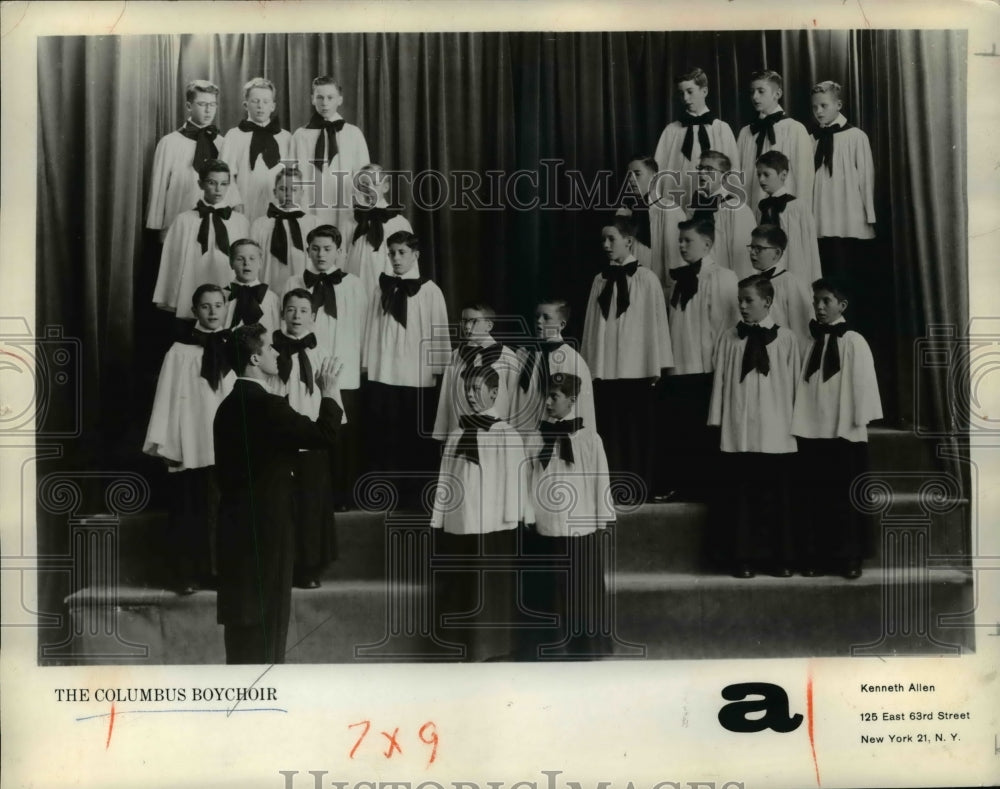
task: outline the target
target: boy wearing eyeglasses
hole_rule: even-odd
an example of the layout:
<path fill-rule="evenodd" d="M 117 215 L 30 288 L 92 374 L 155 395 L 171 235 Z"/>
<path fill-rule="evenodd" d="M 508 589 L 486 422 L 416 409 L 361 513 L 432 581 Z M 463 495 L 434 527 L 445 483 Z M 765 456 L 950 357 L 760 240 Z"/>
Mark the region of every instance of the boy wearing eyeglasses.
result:
<path fill-rule="evenodd" d="M 729 187 L 738 184 L 736 174 L 732 172 L 732 163 L 728 156 L 718 151 L 709 150 L 702 153 L 697 166 L 697 188 L 690 206 L 685 210 L 689 220 L 709 220 L 715 225 L 715 242 L 712 248 L 713 259 L 717 265 L 735 272 L 739 280 L 754 273 L 746 246 L 747 240 L 756 224 L 753 213 L 746 203 L 746 196 L 735 193 Z"/>
<path fill-rule="evenodd" d="M 748 248 L 753 268 L 772 283 L 774 294 L 770 312 L 776 323 L 791 330 L 803 348 L 810 344 L 809 323 L 812 318 L 812 301 L 809 288 L 798 278 L 789 273 L 784 262 L 784 251 L 788 242 L 785 232 L 777 225 L 761 225 L 754 229 Z"/>

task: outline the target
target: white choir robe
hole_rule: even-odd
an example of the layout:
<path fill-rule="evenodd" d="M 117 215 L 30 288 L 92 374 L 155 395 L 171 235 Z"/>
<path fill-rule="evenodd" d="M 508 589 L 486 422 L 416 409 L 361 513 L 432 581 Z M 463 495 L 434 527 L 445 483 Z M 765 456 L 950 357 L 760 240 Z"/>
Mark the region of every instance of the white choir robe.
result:
<path fill-rule="evenodd" d="M 179 214 L 192 208 L 203 195 L 203 191 L 198 185 L 199 176 L 193 166 L 196 141 L 185 137 L 178 129 L 160 138 L 155 149 L 146 224 L 147 229 L 163 230 L 170 228 Z M 227 136 L 221 133 L 213 140 L 219 153 L 218 159 L 225 160 Z M 238 192 L 232 183 L 223 205 L 235 205 L 238 198 Z"/>
<path fill-rule="evenodd" d="M 308 416 L 311 420 L 316 421 L 320 409 L 322 394 L 315 377 L 324 361 L 329 355 L 326 349 L 317 344 L 316 348 L 307 348 L 306 353 L 312 367 L 314 383 L 311 394 L 300 376 L 298 353 L 292 353 L 291 358 L 292 363 L 287 383 L 283 382 L 279 376 L 267 376 L 266 387 L 272 393 L 286 398 L 291 406 L 296 412 Z M 341 424 L 346 424 L 348 420 L 341 398 L 336 396 L 335 400 L 341 408 L 342 413 Z"/>
<path fill-rule="evenodd" d="M 823 383 L 822 365 L 811 377 L 809 381 L 805 381 L 805 367 L 813 345 L 804 346 L 802 354 L 802 372 L 798 381 L 792 429 L 794 435 L 804 438 L 826 439 L 841 438 L 854 442 L 868 441 L 867 424 L 883 417 L 874 363 L 870 348 L 863 336 L 849 329 L 842 338 L 833 338 L 838 344 L 841 370 Z M 824 338 L 824 352 L 832 337 L 828 336 Z"/>
<path fill-rule="evenodd" d="M 739 320 L 738 293 L 738 281 L 735 273 L 719 266 L 706 256 L 702 261 L 701 269 L 698 275 L 699 286 L 697 292 L 684 308 L 667 304 L 674 360 L 674 366 L 667 373 L 674 375 L 700 374 L 713 372 L 715 346 L 721 334 Z"/>
<path fill-rule="evenodd" d="M 875 237 L 874 182 L 874 169 L 872 153 L 868 136 L 860 129 L 853 127 L 833 134 L 832 173 L 827 171 L 825 165 L 815 170 L 812 205 L 818 236 L 870 239 Z M 841 113 L 832 125 L 843 126 L 848 122 Z M 813 137 L 813 151 L 817 146 L 817 141 Z"/>
<path fill-rule="evenodd" d="M 318 196 L 313 186 L 306 186 L 303 190 L 303 202 L 316 217 L 318 224 L 331 224 L 338 227 L 345 239 L 349 239 L 353 228 L 353 175 L 362 167 L 371 162 L 368 147 L 362 131 L 354 124 L 346 123 L 336 137 L 338 153 L 329 163 L 322 163 L 321 182 L 322 192 Z M 292 156 L 297 160 L 304 179 L 312 178 L 316 145 L 321 129 L 301 127 L 292 135 Z M 325 207 L 315 207 L 318 197 Z M 338 112 L 333 120 L 342 118 Z"/>
<path fill-rule="evenodd" d="M 673 365 L 669 325 L 660 282 L 652 272 L 640 265 L 627 280 L 630 304 L 627 310 L 617 317 L 617 285 L 614 286 L 608 318 L 604 318 L 598 300 L 607 282 L 601 274 L 595 276 L 588 300 L 581 349 L 582 354 L 594 379 L 636 379 L 661 377 L 662 369 Z"/>
<path fill-rule="evenodd" d="M 596 428 L 597 424 L 591 372 L 584 358 L 568 344 L 563 342 L 561 346 L 549 354 L 549 374 L 560 373 L 575 375 L 581 379 L 581 386 L 576 405 L 576 409 L 585 424 Z M 541 362 L 539 358 L 532 370 L 527 391 L 520 386 L 520 373 L 511 400 L 511 422 L 523 433 L 529 433 L 537 430 L 539 424 L 545 416 L 545 402 L 548 392 L 543 390 L 540 378 L 541 372 Z M 522 347 L 517 350 L 519 371 L 527 364 L 532 352 L 528 348 Z"/>
<path fill-rule="evenodd" d="M 807 286 L 822 276 L 815 222 L 809 206 L 805 201 L 793 196 L 779 215 L 779 225 L 786 234 L 788 241 L 782 260 L 789 273 L 799 279 Z M 780 196 L 789 192 L 783 188 L 775 192 L 775 196 Z M 758 207 L 757 215 L 760 220 L 760 211 Z"/>
<path fill-rule="evenodd" d="M 444 441 L 452 431 L 458 428 L 460 416 L 474 413 L 466 397 L 466 380 L 462 377 L 463 368 L 459 348 L 453 351 L 450 363 L 444 373 L 432 435 L 435 440 Z M 499 418 L 509 422 L 511 407 L 511 394 L 517 387 L 520 367 L 517 355 L 508 347 L 504 346 L 496 362 L 491 365 L 498 372 L 499 382 L 497 398 L 492 408 Z M 477 353 L 471 362 L 474 367 L 482 366 L 482 355 Z M 496 344 L 494 340 L 482 349 Z"/>
<path fill-rule="evenodd" d="M 362 347 L 362 366 L 366 368 L 369 380 L 395 386 L 429 388 L 435 385 L 434 375 L 443 375 L 452 354 L 446 304 L 440 288 L 432 280 L 425 280 L 416 295 L 407 299 L 407 324 L 405 328 L 390 314 L 384 312 L 381 303 L 381 289 L 371 294 Z M 419 277 L 418 267 L 414 266 L 403 279 Z"/>
<path fill-rule="evenodd" d="M 269 337 L 273 331 L 281 328 L 281 303 L 277 294 L 269 288 L 260 304 L 262 315 L 258 321 L 267 331 Z M 227 294 L 226 311 L 224 325 L 229 328 L 235 328 L 243 323 L 242 322 L 234 324 L 236 305 L 236 300 L 228 300 Z M 259 282 L 248 283 L 251 287 Z"/>
<path fill-rule="evenodd" d="M 203 284 L 214 284 L 224 287 L 233 279 L 228 255 L 220 251 L 216 245 L 214 221 L 209 216 L 208 250 L 203 254 L 197 238 L 202 219 L 194 209 L 181 213 L 170 227 L 165 237 L 153 300 L 158 307 L 176 312 L 178 318 L 194 318 L 191 300 L 196 289 Z M 244 215 L 233 211 L 229 219 L 223 220 L 230 244 L 249 235 L 249 225 Z"/>
<path fill-rule="evenodd" d="M 267 208 L 274 195 L 275 176 L 285 168 L 282 162 L 290 161 L 291 149 L 291 133 L 283 129 L 273 137 L 278 146 L 281 161 L 269 168 L 264 161 L 263 156 L 258 156 L 252 168 L 249 161 L 250 147 L 253 134 L 235 127 L 226 132 L 226 148 L 224 160 L 230 167 L 233 181 L 238 193 L 237 204 L 243 204 L 243 213 L 251 223 L 266 214 Z"/>
<path fill-rule="evenodd" d="M 341 390 L 354 390 L 360 387 L 362 359 L 362 343 L 368 315 L 369 305 L 360 280 L 348 273 L 339 285 L 335 287 L 337 318 L 327 315 L 325 308 L 321 306 L 316 311 L 313 331 L 316 336 L 318 347 L 322 348 L 333 358 L 339 359 L 343 366 L 339 381 Z M 295 276 L 287 280 L 285 292 L 298 288 L 305 289 L 311 293 L 312 289 L 306 287 L 303 276 Z"/>
<path fill-rule="evenodd" d="M 739 281 L 754 274 L 748 247 L 752 239 L 752 232 L 757 224 L 754 213 L 743 200 L 721 188 L 711 196 L 721 195 L 722 199 L 714 215 L 715 233 L 715 240 L 712 247 L 712 258 L 717 265 L 735 272 Z M 688 217 L 693 216 L 694 211 L 688 211 Z"/>
<path fill-rule="evenodd" d="M 792 331 L 799 343 L 800 350 L 812 342 L 809 330 L 809 324 L 813 316 L 811 289 L 804 284 L 802 280 L 791 275 L 779 264 L 770 280 L 774 290 L 774 297 L 770 310 L 770 315 L 779 326 L 785 327 Z"/>
<path fill-rule="evenodd" d="M 813 141 L 805 126 L 794 119 L 786 117 L 773 125 L 775 144 L 772 146 L 766 136 L 761 150 L 761 154 L 773 149 L 782 152 L 789 160 L 790 169 L 786 186 L 791 193 L 799 195 L 812 195 L 814 176 Z M 740 130 L 737 140 L 744 186 L 747 191 L 751 209 L 756 210 L 759 200 L 765 196 L 756 177 L 756 135 L 752 133 L 748 124 Z M 779 106 L 774 112 L 783 111 Z"/>
<path fill-rule="evenodd" d="M 180 465 L 171 465 L 168 470 L 173 472 L 189 470 L 214 465 L 213 423 L 218 406 L 231 390 L 236 379 L 235 373 L 231 371 L 224 376 L 218 390 L 214 391 L 200 373 L 204 350 L 201 346 L 175 342 L 166 354 L 158 377 L 152 410 L 142 452 L 157 457 L 161 457 Z"/>
<path fill-rule="evenodd" d="M 687 205 L 696 187 L 697 180 L 694 174 L 702 152 L 699 140 L 698 127 L 691 127 L 693 132 L 693 141 L 691 159 L 687 159 L 681 151 L 687 130 L 678 120 L 667 125 L 662 132 L 656 147 L 654 157 L 661 172 L 678 173 L 677 177 L 684 190 L 685 198 L 683 205 Z M 739 172 L 741 168 L 739 152 L 734 134 L 728 123 L 717 118 L 710 124 L 704 127 L 707 133 L 710 145 L 710 149 L 724 154 L 730 159 L 732 171 Z"/>
<path fill-rule="evenodd" d="M 717 346 L 708 424 L 721 427 L 721 451 L 726 452 L 786 453 L 798 451 L 792 431 L 792 417 L 796 386 L 801 367 L 801 359 L 796 338 L 790 330 L 779 326 L 777 338 L 766 346 L 771 368 L 766 376 L 754 369 L 740 382 L 743 357 L 748 340 L 740 339 L 734 326 L 723 334 Z M 764 328 L 774 327 L 775 321 L 769 316 L 759 323 Z"/>
<path fill-rule="evenodd" d="M 541 434 L 535 433 L 526 438 L 526 446 L 530 456 L 530 464 L 528 473 L 526 522 L 535 524 L 538 534 L 547 537 L 581 537 L 603 528 L 617 519 L 611 494 L 608 464 L 602 440 L 596 431 L 584 424 L 582 428 L 569 436 L 575 461 L 571 464 L 561 459 L 558 439 L 547 467 L 543 467 L 539 459 L 542 446 Z M 574 419 L 575 409 L 565 419 Z"/>
<path fill-rule="evenodd" d="M 670 180 L 652 183 L 653 193 L 643 196 L 649 207 L 649 214 L 651 245 L 647 256 L 637 251 L 645 246 L 637 242 L 635 253 L 641 264 L 649 269 L 661 283 L 665 294 L 673 287 L 668 272 L 671 267 L 684 264 L 679 252 L 679 223 L 685 220 L 686 216 L 680 202 L 676 200 L 676 195 L 669 194 Z"/>
<path fill-rule="evenodd" d="M 344 267 L 346 271 L 360 278 L 369 296 L 378 289 L 380 273 L 392 274 L 392 269 L 388 257 L 387 239 L 395 233 L 401 231 L 412 232 L 412 227 L 404 216 L 398 215 L 386 221 L 383 228 L 384 233 L 382 243 L 376 251 L 364 237 L 352 242 L 353 233 L 343 241 L 348 245 L 347 258 Z M 380 201 L 377 207 L 387 207 L 385 201 Z"/>
<path fill-rule="evenodd" d="M 478 465 L 463 456 L 457 458 L 455 451 L 463 431 L 458 428 L 449 435 L 443 452 L 431 526 L 456 535 L 484 534 L 517 528 L 519 522 L 524 520 L 527 485 L 527 457 L 521 435 L 505 421 L 498 421 L 488 431 L 476 430 L 479 459 Z M 483 415 L 497 416 L 490 408 Z"/>
<path fill-rule="evenodd" d="M 297 220 L 301 231 L 303 247 L 300 251 L 294 244 L 287 220 L 283 220 L 286 236 L 289 261 L 280 261 L 271 254 L 271 242 L 277 220 L 263 215 L 252 222 L 249 236 L 260 245 L 262 250 L 262 261 L 260 277 L 275 293 L 282 294 L 287 290 L 287 282 L 290 277 L 301 276 L 308 266 L 309 261 L 307 252 L 308 246 L 307 237 L 309 232 L 317 226 L 316 218 L 307 212 Z M 301 210 L 297 206 L 285 210 Z"/>

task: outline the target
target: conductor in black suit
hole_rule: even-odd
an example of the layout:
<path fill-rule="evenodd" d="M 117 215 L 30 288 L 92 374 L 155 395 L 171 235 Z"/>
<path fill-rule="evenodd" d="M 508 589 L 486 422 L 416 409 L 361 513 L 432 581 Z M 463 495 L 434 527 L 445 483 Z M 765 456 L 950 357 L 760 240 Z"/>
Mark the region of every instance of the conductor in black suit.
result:
<path fill-rule="evenodd" d="M 333 443 L 342 418 L 338 381 L 342 366 L 337 359 L 323 361 L 316 380 L 323 398 L 316 422 L 293 410 L 286 400 L 264 388 L 267 375 L 278 375 L 278 356 L 264 327 L 256 324 L 234 329 L 232 346 L 234 369 L 239 376 L 232 391 L 219 406 L 214 421 L 215 460 L 221 498 L 217 538 L 219 579 L 217 621 L 223 625 L 227 664 L 266 664 L 283 663 L 290 613 L 294 550 L 294 523 L 293 468 L 298 449 L 326 447 Z"/>

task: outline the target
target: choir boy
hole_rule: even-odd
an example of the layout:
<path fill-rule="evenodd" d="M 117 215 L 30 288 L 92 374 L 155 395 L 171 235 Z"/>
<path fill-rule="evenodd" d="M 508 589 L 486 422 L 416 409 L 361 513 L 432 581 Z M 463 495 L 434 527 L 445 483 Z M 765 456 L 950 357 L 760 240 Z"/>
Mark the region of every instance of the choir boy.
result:
<path fill-rule="evenodd" d="M 332 76 L 319 76 L 312 80 L 311 100 L 314 111 L 308 123 L 295 131 L 292 141 L 293 155 L 303 173 L 312 174 L 313 186 L 307 190 L 309 205 L 319 224 L 331 224 L 340 228 L 345 235 L 349 234 L 353 201 L 353 174 L 370 161 L 367 143 L 363 134 L 357 126 L 346 122 L 339 112 L 343 99 L 341 86 Z"/>
<path fill-rule="evenodd" d="M 807 286 L 821 275 L 821 269 L 815 222 L 808 202 L 800 199 L 789 191 L 786 185 L 789 169 L 789 160 L 782 152 L 774 150 L 764 153 L 757 161 L 757 180 L 766 196 L 761 199 L 757 207 L 757 214 L 761 224 L 778 225 L 785 233 L 788 241 L 785 253 L 785 265 L 790 274 L 800 279 Z"/>
<path fill-rule="evenodd" d="M 739 282 L 740 323 L 723 333 L 716 348 L 709 424 L 721 427 L 721 477 L 725 488 L 715 505 L 713 544 L 726 559 L 735 578 L 751 578 L 758 569 L 767 569 L 777 577 L 790 577 L 794 559 L 790 481 L 796 444 L 792 431 L 793 402 L 801 363 L 797 340 L 791 331 L 777 325 L 769 314 L 774 291 L 769 279 L 758 275 Z"/>
<path fill-rule="evenodd" d="M 465 382 L 470 413 L 460 416 L 458 427 L 450 433 L 443 452 L 431 526 L 435 531 L 435 554 L 439 557 L 465 556 L 468 560 L 461 571 L 434 574 L 434 620 L 441 641 L 463 645 L 466 659 L 480 660 L 510 653 L 509 630 L 500 628 L 488 633 L 487 627 L 507 623 L 516 604 L 516 570 L 496 568 L 495 563 L 517 554 L 518 525 L 524 521 L 527 462 L 522 436 L 496 413 L 495 404 L 499 389 L 499 375 L 491 365 L 474 369 Z M 489 571 L 475 567 L 477 557 L 491 566 Z M 461 623 L 447 620 L 461 617 Z"/>
<path fill-rule="evenodd" d="M 246 237 L 232 242 L 230 249 L 231 267 L 235 278 L 227 287 L 228 295 L 225 325 L 229 328 L 260 323 L 271 333 L 280 327 L 281 306 L 278 297 L 259 277 L 261 266 L 262 251 L 258 243 Z"/>
<path fill-rule="evenodd" d="M 674 183 L 682 186 L 684 194 L 684 207 L 689 205 L 696 186 L 694 172 L 702 153 L 712 150 L 722 153 L 732 162 L 732 166 L 739 170 L 740 162 L 735 136 L 729 124 L 719 119 L 708 107 L 706 102 L 709 92 L 708 77 L 701 68 L 694 68 L 678 76 L 675 85 L 685 110 L 680 118 L 667 125 L 661 135 L 656 148 L 655 158 L 659 170 L 670 173 Z"/>
<path fill-rule="evenodd" d="M 379 277 L 382 273 L 391 274 L 391 268 L 388 258 L 386 239 L 398 231 L 412 232 L 411 225 L 398 209 L 390 208 L 387 201 L 390 179 L 384 174 L 380 165 L 370 163 L 361 168 L 357 177 L 357 188 L 354 198 L 354 228 L 352 240 L 348 251 L 345 269 L 361 279 L 369 298 L 379 285 Z"/>
<path fill-rule="evenodd" d="M 677 251 L 678 225 L 685 217 L 676 195 L 669 192 L 670 179 L 658 176 L 656 160 L 648 156 L 636 156 L 628 164 L 629 185 L 632 191 L 630 204 L 619 210 L 619 214 L 631 217 L 636 223 L 636 240 L 632 250 L 640 264 L 654 273 L 666 291 L 670 282 L 668 272 L 671 267 L 680 264 Z"/>
<path fill-rule="evenodd" d="M 850 580 L 860 577 L 862 560 L 866 550 L 866 520 L 851 502 L 850 490 L 853 480 L 867 469 L 867 423 L 883 417 L 873 358 L 867 342 L 844 318 L 848 303 L 844 284 L 832 278 L 823 278 L 813 283 L 813 301 L 816 318 L 810 326 L 814 342 L 808 350 L 797 388 L 792 431 L 798 439 L 801 474 L 799 486 L 803 494 L 803 535 L 800 551 L 803 575 L 812 576 L 827 570 L 841 573 Z"/>
<path fill-rule="evenodd" d="M 630 218 L 615 216 L 602 230 L 602 246 L 608 260 L 603 269 L 594 279 L 586 312 L 581 351 L 593 378 L 595 405 L 613 470 L 633 473 L 642 481 L 648 493 L 652 483 L 653 443 L 650 439 L 650 428 L 654 421 L 654 387 L 666 368 L 674 366 L 666 310 L 659 281 L 649 269 L 639 265 L 632 251 L 635 240 L 635 224 Z"/>
<path fill-rule="evenodd" d="M 751 275 L 752 271 L 746 245 L 755 224 L 754 215 L 746 203 L 745 196 L 737 195 L 727 188 L 732 178 L 732 163 L 725 154 L 710 150 L 702 153 L 697 168 L 697 189 L 687 213 L 689 219 L 707 219 L 715 224 L 715 239 L 713 247 L 713 259 L 717 265 L 734 271 L 739 278 Z"/>
<path fill-rule="evenodd" d="M 527 608 L 559 617 L 555 638 L 537 629 L 523 630 L 519 639 L 519 657 L 526 660 L 543 660 L 557 655 L 563 658 L 594 658 L 611 653 L 609 640 L 603 632 L 601 611 L 607 607 L 603 570 L 602 531 L 617 519 L 611 496 L 609 467 L 600 435 L 577 414 L 576 408 L 582 381 L 572 374 L 555 373 L 551 377 L 540 434 L 531 441 L 526 522 L 532 527 L 526 534 L 525 549 L 528 556 L 561 559 L 560 565 L 539 568 L 522 575 Z M 568 573 L 564 562 L 569 559 Z"/>
<path fill-rule="evenodd" d="M 331 455 L 327 448 L 300 449 L 294 465 L 294 482 L 296 509 L 293 585 L 308 589 L 318 588 L 323 570 L 336 555 L 334 524 L 335 501 L 331 477 Z M 326 359 L 331 358 L 327 349 L 319 346 L 314 331 L 315 310 L 311 294 L 302 288 L 287 291 L 282 301 L 284 329 L 272 332 L 272 343 L 278 355 L 276 376 L 269 376 L 268 385 L 269 390 L 286 398 L 293 409 L 315 421 L 319 414 L 322 396 L 314 377 Z"/>
<path fill-rule="evenodd" d="M 769 313 L 777 324 L 792 330 L 802 348 L 810 342 L 809 324 L 812 319 L 812 301 L 809 288 L 798 278 L 791 276 L 785 267 L 783 255 L 787 242 L 787 236 L 781 228 L 775 225 L 762 225 L 754 229 L 749 247 L 752 265 L 759 274 L 768 278 L 774 289 L 774 298 Z"/>
<path fill-rule="evenodd" d="M 495 311 L 486 303 L 472 303 L 462 309 L 459 328 L 462 343 L 452 354 L 450 363 L 444 373 L 433 432 L 433 439 L 444 442 L 456 427 L 461 416 L 471 412 L 466 393 L 466 382 L 471 371 L 487 366 L 492 367 L 498 372 L 498 394 L 493 407 L 500 418 L 510 420 L 511 396 L 518 384 L 519 363 L 515 352 L 493 338 L 492 333 L 494 327 Z"/>
<path fill-rule="evenodd" d="M 808 196 L 812 194 L 814 174 L 812 141 L 805 127 L 799 122 L 785 115 L 780 103 L 783 91 L 783 81 L 781 76 L 773 70 L 765 70 L 751 74 L 751 100 L 758 117 L 740 130 L 737 140 L 743 175 L 743 185 L 748 194 L 751 208 L 755 210 L 763 194 L 755 175 L 756 162 L 762 154 L 770 150 L 779 150 L 788 157 L 790 164 L 789 190 L 794 194 Z"/>
<path fill-rule="evenodd" d="M 214 567 L 213 546 L 218 498 L 214 467 L 215 460 L 212 427 L 216 409 L 232 388 L 235 376 L 231 369 L 229 353 L 230 333 L 224 326 L 226 297 L 221 287 L 207 283 L 197 288 L 193 296 L 193 310 L 197 320 L 184 337 L 173 344 L 165 356 L 157 382 L 152 411 L 143 448 L 144 453 L 165 459 L 170 475 L 169 526 L 178 589 L 182 595 L 192 593 L 202 586 L 211 586 Z"/>
<path fill-rule="evenodd" d="M 582 380 L 577 406 L 579 414 L 589 426 L 596 426 L 593 386 L 590 370 L 584 359 L 562 336 L 570 317 L 570 306 L 564 298 L 543 299 L 537 306 L 535 312 L 536 341 L 518 349 L 519 372 L 518 384 L 512 396 L 511 421 L 523 433 L 535 433 L 545 415 L 545 402 L 549 388 L 550 376 L 556 372 L 573 374 Z"/>
<path fill-rule="evenodd" d="M 155 148 L 146 226 L 150 229 L 159 230 L 159 241 L 163 242 L 167 232 L 178 215 L 194 206 L 201 195 L 199 181 L 204 163 L 224 158 L 226 138 L 214 124 L 218 108 L 219 87 L 205 80 L 194 80 L 185 85 L 185 94 L 187 118 L 183 126 L 160 139 Z"/>
<path fill-rule="evenodd" d="M 341 268 L 344 257 L 341 234 L 337 228 L 330 225 L 318 225 L 306 237 L 309 265 L 302 275 L 290 277 L 286 283 L 287 291 L 303 289 L 310 294 L 315 316 L 313 330 L 319 347 L 327 356 L 338 359 L 342 366 L 338 382 L 345 422 L 338 437 L 339 453 L 334 469 L 334 486 L 336 506 L 342 510 L 352 505 L 353 486 L 361 470 L 364 436 L 361 394 L 362 347 L 369 306 L 361 281 Z"/>
<path fill-rule="evenodd" d="M 251 236 L 260 246 L 263 251 L 263 258 L 261 278 L 277 294 L 285 293 L 289 277 L 301 276 L 306 268 L 308 257 L 306 249 L 308 235 L 317 224 L 315 217 L 303 211 L 300 204 L 301 194 L 301 173 L 296 166 L 278 172 L 274 179 L 273 201 L 268 204 L 265 214 L 254 221 L 251 227 Z"/>
<path fill-rule="evenodd" d="M 436 388 L 451 356 L 446 305 L 440 288 L 419 269 L 419 241 L 416 235 L 401 230 L 387 239 L 392 274 L 380 274 L 378 291 L 373 294 L 369 307 L 362 349 L 362 364 L 367 370 L 368 379 L 366 397 L 369 425 L 379 425 L 379 431 L 369 430 L 368 441 L 371 452 L 372 468 L 398 474 L 398 485 L 404 505 L 414 505 L 419 495 L 420 477 L 435 466 L 436 449 L 431 439 L 433 419 L 436 412 Z"/>
<path fill-rule="evenodd" d="M 193 294 L 198 286 L 209 282 L 223 287 L 230 283 L 232 272 L 230 266 L 230 240 L 246 238 L 250 232 L 246 217 L 223 203 L 230 185 L 230 171 L 224 161 L 210 160 L 201 167 L 198 184 L 202 190 L 202 197 L 193 209 L 181 212 L 170 227 L 164 242 L 153 300 L 158 307 L 174 312 L 178 319 L 195 318 L 191 308 Z"/>
<path fill-rule="evenodd" d="M 715 227 L 712 221 L 693 219 L 680 224 L 680 254 L 686 265 L 671 270 L 674 288 L 667 308 L 674 361 L 665 383 L 667 406 L 662 420 L 660 465 L 664 476 L 658 481 L 663 498 L 702 498 L 711 490 L 712 462 L 717 449 L 707 423 L 715 356 L 715 346 L 722 333 L 738 320 L 738 291 L 736 273 L 715 264 L 712 255 Z"/>
<path fill-rule="evenodd" d="M 252 223 L 265 215 L 272 195 L 274 179 L 290 156 L 291 133 L 281 128 L 278 117 L 274 114 L 276 93 L 274 83 L 267 79 L 258 76 L 246 83 L 243 87 L 245 118 L 226 134 L 225 160 L 229 165 L 239 194 L 237 207 Z"/>

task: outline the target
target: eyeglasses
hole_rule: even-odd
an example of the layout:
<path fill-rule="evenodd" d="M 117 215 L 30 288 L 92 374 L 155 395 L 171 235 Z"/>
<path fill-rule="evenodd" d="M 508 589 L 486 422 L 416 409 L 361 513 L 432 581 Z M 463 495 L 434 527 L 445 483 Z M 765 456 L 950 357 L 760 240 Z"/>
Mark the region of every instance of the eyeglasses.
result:
<path fill-rule="evenodd" d="M 216 108 L 219 104 L 216 102 L 197 101 L 193 102 L 194 106 L 204 109 Z"/>
<path fill-rule="evenodd" d="M 763 246 L 751 244 L 746 247 L 753 253 L 759 254 L 761 252 L 765 250 L 773 249 L 777 249 L 776 247 L 768 246 Z"/>

